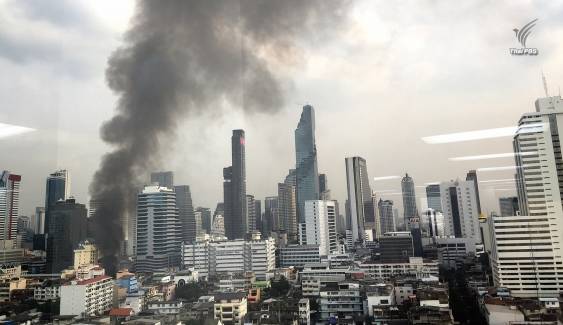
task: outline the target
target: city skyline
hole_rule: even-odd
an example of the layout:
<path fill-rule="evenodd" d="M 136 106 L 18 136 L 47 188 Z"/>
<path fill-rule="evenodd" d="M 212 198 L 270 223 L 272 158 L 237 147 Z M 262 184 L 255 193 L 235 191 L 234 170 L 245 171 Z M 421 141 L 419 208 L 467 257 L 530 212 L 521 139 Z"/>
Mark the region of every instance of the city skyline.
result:
<path fill-rule="evenodd" d="M 330 178 L 332 197 L 342 204 L 346 196 L 345 179 L 341 159 L 347 156 L 360 155 L 370 162 L 368 173 L 373 176 L 401 175 L 408 170 L 421 186 L 428 182 L 438 182 L 463 176 L 468 170 L 483 167 L 512 165 L 512 158 L 477 161 L 448 161 L 449 157 L 510 152 L 510 138 L 504 138 L 463 143 L 457 145 L 428 145 L 420 141 L 421 137 L 452 132 L 511 126 L 529 108 L 534 99 L 543 95 L 540 74 L 542 66 L 553 93 L 562 79 L 559 63 L 554 58 L 561 49 L 548 34 L 555 34 L 562 28 L 556 16 L 546 16 L 546 12 L 558 12 L 557 6 L 545 11 L 531 4 L 496 4 L 494 9 L 507 13 L 507 18 L 500 21 L 487 17 L 478 23 L 495 26 L 495 33 L 479 31 L 470 53 L 455 55 L 447 62 L 453 66 L 481 52 L 472 73 L 479 76 L 479 86 L 470 81 L 459 81 L 468 71 L 464 68 L 450 69 L 429 82 L 428 87 L 449 86 L 456 98 L 468 99 L 456 102 L 455 109 L 450 109 L 450 95 L 423 92 L 428 88 L 416 86 L 407 76 L 425 70 L 424 65 L 414 65 L 411 70 L 397 66 L 401 61 L 412 57 L 405 53 L 395 61 L 390 61 L 378 77 L 360 74 L 369 63 L 383 59 L 387 54 L 373 50 L 388 41 L 387 36 L 374 36 L 372 20 L 385 27 L 384 31 L 392 31 L 409 17 L 398 17 L 395 23 L 377 14 L 370 18 L 373 7 L 387 13 L 386 5 L 361 3 L 352 11 L 353 25 L 343 30 L 350 31 L 356 25 L 361 31 L 356 37 L 335 41 L 317 50 L 306 48 L 303 52 L 326 60 L 338 47 L 348 51 L 362 41 L 362 47 L 353 66 L 337 60 L 330 69 L 319 63 L 308 63 L 296 83 L 291 102 L 274 117 L 276 126 L 271 124 L 272 116 L 246 115 L 225 111 L 224 118 L 216 119 L 205 114 L 196 121 L 186 122 L 165 160 L 153 170 L 173 170 L 181 183 L 192 186 L 194 204 L 213 208 L 222 198 L 221 167 L 227 165 L 229 157 L 225 135 L 238 128 L 245 129 L 249 139 L 247 148 L 248 192 L 259 198 L 275 195 L 277 184 L 291 166 L 293 146 L 291 135 L 302 106 L 294 102 L 308 102 L 317 107 L 317 125 L 354 124 L 355 132 L 335 132 L 330 128 L 317 128 L 317 138 L 319 169 Z M 107 57 L 125 28 L 132 9 L 124 5 L 108 20 L 80 10 L 80 3 L 74 14 L 90 18 L 85 20 L 100 36 L 100 44 L 88 58 L 78 58 L 85 66 L 73 75 L 75 66 L 67 67 L 55 57 L 37 58 L 38 62 L 54 60 L 57 68 L 77 79 L 71 93 L 61 91 L 68 86 L 66 82 L 51 83 L 52 72 L 34 73 L 34 67 L 8 58 L 1 62 L 4 68 L 22 75 L 37 75 L 43 84 L 54 84 L 56 96 L 65 99 L 57 104 L 56 97 L 41 92 L 19 80 L 14 82 L 19 99 L 8 93 L 2 93 L 15 109 L 9 114 L 0 112 L 3 123 L 32 127 L 38 131 L 0 140 L 13 155 L 0 158 L 3 168 L 22 175 L 22 214 L 30 216 L 41 203 L 45 175 L 61 168 L 68 169 L 73 175 L 73 194 L 79 202 L 89 202 L 88 186 L 101 154 L 108 148 L 98 139 L 98 127 L 112 114 L 115 98 L 107 89 L 102 74 Z M 539 16 L 546 33 L 539 29 L 532 37 L 539 48 L 551 50 L 554 56 L 540 54 L 530 60 L 507 58 L 505 48 L 513 43 L 512 28 L 529 19 L 528 15 Z M 441 34 L 431 35 L 441 27 L 437 23 L 419 37 L 434 44 L 435 51 L 425 57 L 431 71 L 443 63 L 443 56 L 431 56 L 466 44 L 457 41 L 444 41 Z M 481 188 L 484 214 L 497 209 L 499 197 L 515 195 L 513 185 Z M 431 168 L 422 168 L 400 151 L 390 159 L 378 154 L 406 145 L 417 158 L 430 151 L 435 162 Z M 409 31 L 405 31 L 387 52 L 395 54 L 404 53 L 405 43 L 415 36 Z M 481 9 L 471 7 L 476 16 L 467 15 L 467 21 L 454 31 L 461 33 L 486 13 Z M 377 182 L 370 180 L 373 190 L 397 190 L 398 186 L 394 180 Z M 481 175 L 479 180 L 490 180 L 512 178 L 506 170 Z M 416 111 L 423 111 L 424 116 L 442 116 L 437 120 L 426 121 L 425 128 L 404 128 L 416 124 L 421 115 Z M 399 208 L 402 200 L 397 195 L 379 194 L 381 198 L 393 200 Z M 455 14 L 462 10 L 443 3 L 438 9 Z M 396 85 L 403 96 L 385 95 L 390 85 Z M 459 111 L 472 111 L 465 121 L 458 121 L 455 117 Z M 10 27 L 26 22 L 26 17 L 15 15 Z M 362 134 L 362 138 L 387 139 L 368 145 L 355 134 Z M 488 90 L 493 85 L 503 84 L 503 90 L 494 95 Z M 499 69 L 494 76 L 482 68 L 493 64 Z M 22 155 L 34 155 L 37 159 L 22 162 L 15 158 Z M 318 83 L 318 77 L 333 80 L 336 75 L 342 82 Z M 71 107 L 80 107 L 85 120 L 75 121 L 77 112 Z M 48 17 L 55 32 L 62 26 L 52 17 Z M 423 196 L 421 188 L 417 188 L 418 204 Z M 505 79 L 508 73 L 516 73 L 518 78 Z M 369 118 L 353 121 L 352 114 Z M 78 44 L 76 38 L 69 38 L 67 44 Z M 188 154 L 201 149 L 196 158 Z M 438 122 L 445 120 L 451 122 L 447 127 Z M 391 128 L 399 120 L 403 126 Z M 495 65 L 498 60 L 503 60 L 503 66 Z M 424 11 L 433 16 L 439 13 Z M 45 149 L 54 148 L 47 155 Z M 500 30 L 506 27 L 508 34 Z M 411 104 L 416 99 L 416 108 Z"/>

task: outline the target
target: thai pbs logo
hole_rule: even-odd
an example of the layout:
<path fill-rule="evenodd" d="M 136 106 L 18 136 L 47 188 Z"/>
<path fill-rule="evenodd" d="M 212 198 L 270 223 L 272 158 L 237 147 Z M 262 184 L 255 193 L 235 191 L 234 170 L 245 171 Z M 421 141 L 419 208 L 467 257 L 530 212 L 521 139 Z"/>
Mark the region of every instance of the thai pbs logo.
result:
<path fill-rule="evenodd" d="M 522 46 L 521 48 L 510 48 L 510 55 L 538 55 L 538 48 L 530 48 L 526 46 L 526 42 L 534 27 L 539 19 L 534 19 L 519 29 L 517 28 L 513 29 L 515 36 L 518 41 Z"/>

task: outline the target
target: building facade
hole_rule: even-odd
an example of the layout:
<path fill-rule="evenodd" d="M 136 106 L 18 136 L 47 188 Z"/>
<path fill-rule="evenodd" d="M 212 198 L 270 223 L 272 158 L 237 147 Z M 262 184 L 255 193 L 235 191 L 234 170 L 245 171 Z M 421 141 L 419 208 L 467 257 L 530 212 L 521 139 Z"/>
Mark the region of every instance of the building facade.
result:
<path fill-rule="evenodd" d="M 338 241 L 336 227 L 336 207 L 334 201 L 311 200 L 305 202 L 305 222 L 302 233 L 300 235 L 300 245 L 314 245 L 319 246 L 319 251 L 320 255 L 326 255 L 339 252 Z"/>
<path fill-rule="evenodd" d="M 180 185 L 178 186 L 174 186 L 173 188 L 176 195 L 176 206 L 178 210 L 178 217 L 180 222 L 181 228 L 181 240 L 190 242 L 194 240 L 197 235 L 197 231 L 195 215 L 193 207 L 191 193 L 189 185 Z"/>
<path fill-rule="evenodd" d="M 393 209 L 393 201 L 389 200 L 383 200 L 381 198 L 378 202 L 379 217 L 380 223 L 381 235 L 388 232 L 392 232 L 396 231 L 394 214 Z"/>
<path fill-rule="evenodd" d="M 47 250 L 47 268 L 50 273 L 57 273 L 74 265 L 74 249 L 78 247 L 80 242 L 87 238 L 87 232 L 88 228 L 87 221 L 87 211 L 85 205 L 77 203 L 73 198 L 63 201 L 59 201 L 50 207 L 47 227 L 48 231 Z"/>
<path fill-rule="evenodd" d="M 415 185 L 412 177 L 407 174 L 401 179 L 401 184 L 403 204 L 404 213 L 403 218 L 404 216 L 404 225 L 408 227 L 410 218 L 418 217 L 418 211 L 416 201 Z"/>
<path fill-rule="evenodd" d="M 431 184 L 427 186 L 426 185 L 426 190 L 427 204 L 428 208 L 437 211 L 442 211 L 441 201 L 440 186 L 439 184 Z"/>
<path fill-rule="evenodd" d="M 504 217 L 507 216 L 514 216 L 518 214 L 519 213 L 518 198 L 519 197 L 501 197 L 503 198 L 499 198 L 499 201 L 500 215 Z"/>
<path fill-rule="evenodd" d="M 308 200 L 318 200 L 320 197 L 317 158 L 317 152 L 315 138 L 315 117 L 314 108 L 307 104 L 303 109 L 298 125 L 295 132 L 296 168 L 296 191 L 297 217 L 298 223 L 305 223 L 305 202 Z"/>
<path fill-rule="evenodd" d="M 179 266 L 180 256 L 179 248 L 182 241 L 182 226 L 179 219 L 178 210 L 176 203 L 176 193 L 171 189 L 165 187 L 155 186 L 145 186 L 142 192 L 138 194 L 137 201 L 137 230 L 136 259 L 135 264 L 137 272 L 150 272 L 172 268 Z"/>
<path fill-rule="evenodd" d="M 83 317 L 90 316 L 100 315 L 112 308 L 114 296 L 114 287 L 113 278 L 103 275 L 91 279 L 80 281 L 74 281 L 69 284 L 64 285 L 60 287 L 60 315 L 75 315 Z"/>
<path fill-rule="evenodd" d="M 369 184 L 369 177 L 367 171 L 367 167 L 365 159 L 358 157 L 350 157 L 345 158 L 348 200 L 349 204 L 349 213 L 347 222 L 349 230 L 352 232 L 352 240 L 355 242 L 364 242 L 366 224 L 368 224 L 370 229 L 374 229 L 375 217 L 375 209 L 373 203 L 371 190 Z"/>
<path fill-rule="evenodd" d="M 283 183 L 278 183 L 277 209 L 278 217 L 278 223 L 276 231 L 285 231 L 290 239 L 296 239 L 298 232 L 297 206 L 296 185 L 296 171 L 291 168 Z"/>
<path fill-rule="evenodd" d="M 445 226 L 444 227 L 446 236 L 453 236 L 457 238 L 472 238 L 481 243 L 481 238 L 478 217 L 479 219 L 478 207 L 475 192 L 474 181 L 465 181 L 455 180 L 457 181 L 442 182 L 440 186 L 441 198 Z"/>
<path fill-rule="evenodd" d="M 160 172 L 155 172 L 151 173 L 150 177 L 151 185 L 157 185 L 163 187 L 169 188 L 170 189 L 174 188 L 174 179 L 173 172 L 171 171 L 162 171 Z"/>
<path fill-rule="evenodd" d="M 244 130 L 233 130 L 231 139 L 232 159 L 232 165 L 223 169 L 224 182 L 224 216 L 226 236 L 230 239 L 238 239 L 242 238 L 249 232 L 246 208 L 247 207 L 246 188 L 245 145 L 245 134 Z"/>
<path fill-rule="evenodd" d="M 193 268 L 202 277 L 214 276 L 220 273 L 239 272 L 255 272 L 257 279 L 265 279 L 267 273 L 275 268 L 275 241 L 271 238 L 262 241 L 259 237 L 255 237 L 251 240 L 203 241 L 197 241 L 191 244 L 187 243 L 182 244 L 182 263 L 184 268 Z"/>
<path fill-rule="evenodd" d="M 20 175 L 13 174 L 8 171 L 3 171 L 0 175 L 0 240 L 15 240 L 17 233 L 17 223 L 19 215 L 19 200 L 21 177 Z"/>

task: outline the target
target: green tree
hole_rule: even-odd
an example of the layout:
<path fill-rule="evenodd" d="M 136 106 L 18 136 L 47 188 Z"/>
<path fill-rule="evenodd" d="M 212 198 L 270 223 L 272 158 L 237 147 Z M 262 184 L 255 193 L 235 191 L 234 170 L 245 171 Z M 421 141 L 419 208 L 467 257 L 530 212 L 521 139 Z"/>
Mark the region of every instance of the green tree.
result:
<path fill-rule="evenodd" d="M 276 281 L 272 281 L 271 284 L 270 293 L 272 297 L 278 297 L 287 294 L 290 288 L 290 284 L 287 279 L 283 276 L 282 275 L 280 279 Z"/>
<path fill-rule="evenodd" d="M 195 301 L 201 296 L 205 294 L 204 290 L 196 283 L 187 283 L 187 284 L 180 286 L 177 287 L 175 291 L 175 295 L 177 299 L 183 299 L 189 302 L 193 302 Z"/>

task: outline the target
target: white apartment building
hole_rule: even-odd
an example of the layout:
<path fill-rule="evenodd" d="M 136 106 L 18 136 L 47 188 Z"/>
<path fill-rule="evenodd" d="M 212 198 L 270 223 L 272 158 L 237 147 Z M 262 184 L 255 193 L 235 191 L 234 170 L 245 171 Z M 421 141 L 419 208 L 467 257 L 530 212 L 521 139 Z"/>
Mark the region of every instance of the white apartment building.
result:
<path fill-rule="evenodd" d="M 214 319 L 219 320 L 223 324 L 242 324 L 245 316 L 247 312 L 247 300 L 246 293 L 242 292 L 235 292 L 231 293 L 219 293 L 214 296 Z"/>
<path fill-rule="evenodd" d="M 444 231 L 446 236 L 453 236 L 459 238 L 473 238 L 477 242 L 481 241 L 479 222 L 479 215 L 477 203 L 475 187 L 473 181 L 463 181 L 459 180 L 443 182 L 440 185 L 441 202 L 444 216 Z"/>
<path fill-rule="evenodd" d="M 303 233 L 300 234 L 300 245 L 318 245 L 320 255 L 327 255 L 333 253 L 338 253 L 339 251 L 336 227 L 336 209 L 334 201 L 312 200 L 305 202 L 305 225 L 299 228 Z"/>
<path fill-rule="evenodd" d="M 517 190 L 520 212 L 520 216 L 494 216 L 491 225 L 493 237 L 491 258 L 495 285 L 509 288 L 514 297 L 557 297 L 563 289 L 563 241 L 563 209 L 562 205 L 563 167 L 560 137 L 563 132 L 563 101 L 560 96 L 538 98 L 535 103 L 536 112 L 524 114 L 520 119 L 513 141 L 513 146 L 515 153 Z"/>
<path fill-rule="evenodd" d="M 388 280 L 397 275 L 412 275 L 419 279 L 433 277 L 437 277 L 439 274 L 439 266 L 437 261 L 433 261 L 425 260 L 420 257 L 409 257 L 409 263 L 363 263 L 359 264 L 359 268 L 364 272 L 366 278 L 381 280 Z"/>
<path fill-rule="evenodd" d="M 438 252 L 438 258 L 440 265 L 447 269 L 456 269 L 462 266 L 465 258 L 471 254 L 475 255 L 476 251 L 476 244 L 474 238 L 436 238 L 435 241 Z"/>
<path fill-rule="evenodd" d="M 36 287 L 34 289 L 34 300 L 39 301 L 54 301 L 60 298 L 60 284 L 56 283 L 58 284 L 54 284 Z"/>
<path fill-rule="evenodd" d="M 254 239 L 246 241 L 245 240 L 197 241 L 193 243 L 182 243 L 182 263 L 184 268 L 192 268 L 197 271 L 200 277 L 206 277 L 220 273 L 253 271 L 256 275 L 257 279 L 264 280 L 267 273 L 275 268 L 275 242 L 273 238 L 262 240 L 256 237 Z"/>
<path fill-rule="evenodd" d="M 321 262 L 320 258 L 319 247 L 318 245 L 290 245 L 278 248 L 279 263 L 278 267 L 282 267 L 282 268 L 294 266 L 295 267 L 302 267 L 307 264 L 314 263 L 319 263 Z"/>
<path fill-rule="evenodd" d="M 114 292 L 114 283 L 111 277 L 104 275 L 81 281 L 74 281 L 69 284 L 60 287 L 60 315 L 75 315 L 84 317 L 103 313 L 112 308 Z"/>
<path fill-rule="evenodd" d="M 165 187 L 155 186 L 145 186 L 142 192 L 138 194 L 137 199 L 136 238 L 136 259 L 135 263 L 137 272 L 152 272 L 156 270 L 162 270 L 177 267 L 179 263 L 178 249 L 181 242 L 181 226 L 178 209 L 176 203 L 176 193 L 171 189 Z"/>

